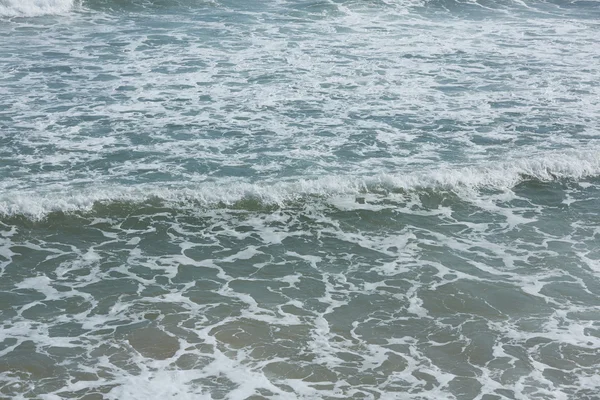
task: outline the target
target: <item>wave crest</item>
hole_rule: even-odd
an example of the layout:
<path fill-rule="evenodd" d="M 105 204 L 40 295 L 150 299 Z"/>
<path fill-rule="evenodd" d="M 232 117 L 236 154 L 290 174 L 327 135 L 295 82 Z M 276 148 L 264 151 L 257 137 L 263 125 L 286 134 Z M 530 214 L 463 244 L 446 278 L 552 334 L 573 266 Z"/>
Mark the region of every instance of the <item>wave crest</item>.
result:
<path fill-rule="evenodd" d="M 317 179 L 301 179 L 290 181 L 247 183 L 248 182 L 226 183 L 210 182 L 185 186 L 168 183 L 150 185 L 89 187 L 82 190 L 58 188 L 44 191 L 18 191 L 0 196 L 0 215 L 9 216 L 21 215 L 35 219 L 40 219 L 53 212 L 90 212 L 96 205 L 114 203 L 139 203 L 157 200 L 161 203 L 182 207 L 230 207 L 255 208 L 250 204 L 265 206 L 283 206 L 287 203 L 314 198 L 325 198 L 342 195 L 361 195 L 367 193 L 384 195 L 395 192 L 409 192 L 417 190 L 451 191 L 464 198 L 475 196 L 482 190 L 507 191 L 526 181 L 539 181 L 576 180 L 600 176 L 600 152 L 596 151 L 547 154 L 539 158 L 519 159 L 482 166 L 432 170 L 405 174 L 380 174 L 372 177 L 350 176 L 327 176 Z"/>
<path fill-rule="evenodd" d="M 0 16 L 9 17 L 28 17 L 44 15 L 59 14 L 63 14 L 69 12 L 75 4 L 75 0 L 0 0 Z"/>

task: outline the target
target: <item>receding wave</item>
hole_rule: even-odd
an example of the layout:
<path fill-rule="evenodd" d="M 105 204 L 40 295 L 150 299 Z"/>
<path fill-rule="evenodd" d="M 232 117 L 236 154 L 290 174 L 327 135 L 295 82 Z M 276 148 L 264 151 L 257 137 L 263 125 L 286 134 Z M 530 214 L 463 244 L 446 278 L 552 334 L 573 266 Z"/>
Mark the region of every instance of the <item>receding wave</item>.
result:
<path fill-rule="evenodd" d="M 69 12 L 75 5 L 75 0 L 0 0 L 0 16 L 9 17 L 18 17 L 20 16 L 27 17 L 52 14 L 61 14 Z"/>
<path fill-rule="evenodd" d="M 53 212 L 88 212 L 99 206 L 114 203 L 138 204 L 148 202 L 157 202 L 163 205 L 182 207 L 229 207 L 238 208 L 283 207 L 290 203 L 310 201 L 341 195 L 361 195 L 371 193 L 383 196 L 391 193 L 410 192 L 418 190 L 449 191 L 461 197 L 477 196 L 481 191 L 505 191 L 525 182 L 533 181 L 542 182 L 583 179 L 600 176 L 600 153 L 596 151 L 546 154 L 542 157 L 510 160 L 485 166 L 474 166 L 450 169 L 442 169 L 400 174 L 381 174 L 369 177 L 353 176 L 326 176 L 313 180 L 303 179 L 274 182 L 230 182 L 224 183 L 214 182 L 183 186 L 172 183 L 129 186 L 115 185 L 66 190 L 44 191 L 17 191 L 0 196 L 0 215 L 9 216 L 21 215 L 33 219 L 40 219 Z"/>

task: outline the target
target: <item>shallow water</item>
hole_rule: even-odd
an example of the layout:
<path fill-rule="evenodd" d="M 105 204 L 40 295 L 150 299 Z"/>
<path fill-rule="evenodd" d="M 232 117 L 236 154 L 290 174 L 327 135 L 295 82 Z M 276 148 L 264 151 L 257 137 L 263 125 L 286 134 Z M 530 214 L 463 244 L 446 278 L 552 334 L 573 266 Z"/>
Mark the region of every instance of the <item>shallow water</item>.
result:
<path fill-rule="evenodd" d="M 600 87 L 600 3 L 593 1 L 297 1 L 91 0 L 0 0 L 0 399 L 261 399 L 600 399 Z"/>

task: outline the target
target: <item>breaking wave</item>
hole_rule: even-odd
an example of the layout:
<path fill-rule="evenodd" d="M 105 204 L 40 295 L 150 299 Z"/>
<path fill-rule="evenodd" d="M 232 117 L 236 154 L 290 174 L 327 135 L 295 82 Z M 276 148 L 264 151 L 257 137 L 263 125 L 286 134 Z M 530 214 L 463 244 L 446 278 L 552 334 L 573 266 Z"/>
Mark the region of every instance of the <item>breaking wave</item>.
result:
<path fill-rule="evenodd" d="M 69 12 L 75 5 L 75 0 L 0 0 L 0 16 L 9 17 L 28 17 L 44 15 L 61 14 Z"/>
<path fill-rule="evenodd" d="M 600 176 L 600 152 L 596 151 L 550 153 L 536 158 L 510 160 L 486 166 L 475 166 L 432 170 L 403 174 L 379 174 L 371 177 L 355 176 L 326 176 L 316 179 L 303 179 L 272 182 L 230 182 L 226 183 L 210 182 L 192 185 L 183 185 L 167 182 L 163 184 L 127 186 L 119 185 L 94 186 L 78 190 L 61 188 L 42 191 L 17 191 L 0 196 L 0 215 L 9 216 L 21 215 L 35 219 L 43 218 L 53 212 L 90 212 L 96 205 L 115 203 L 139 203 L 153 201 L 172 206 L 193 207 L 248 207 L 283 206 L 292 202 L 343 195 L 360 195 L 372 193 L 384 196 L 389 193 L 410 192 L 418 190 L 449 191 L 467 199 L 481 191 L 507 191 L 524 182 L 545 182 L 567 180 L 578 180 Z"/>

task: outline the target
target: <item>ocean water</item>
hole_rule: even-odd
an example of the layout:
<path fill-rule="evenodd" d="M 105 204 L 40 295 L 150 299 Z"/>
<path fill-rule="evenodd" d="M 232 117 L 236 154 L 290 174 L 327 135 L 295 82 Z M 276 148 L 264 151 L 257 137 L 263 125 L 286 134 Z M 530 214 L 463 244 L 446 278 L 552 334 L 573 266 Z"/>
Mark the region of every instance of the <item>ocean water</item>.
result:
<path fill-rule="evenodd" d="M 0 399 L 232 399 L 557 399 L 600 400 L 600 1 L 539 0 L 0 0 Z"/>

